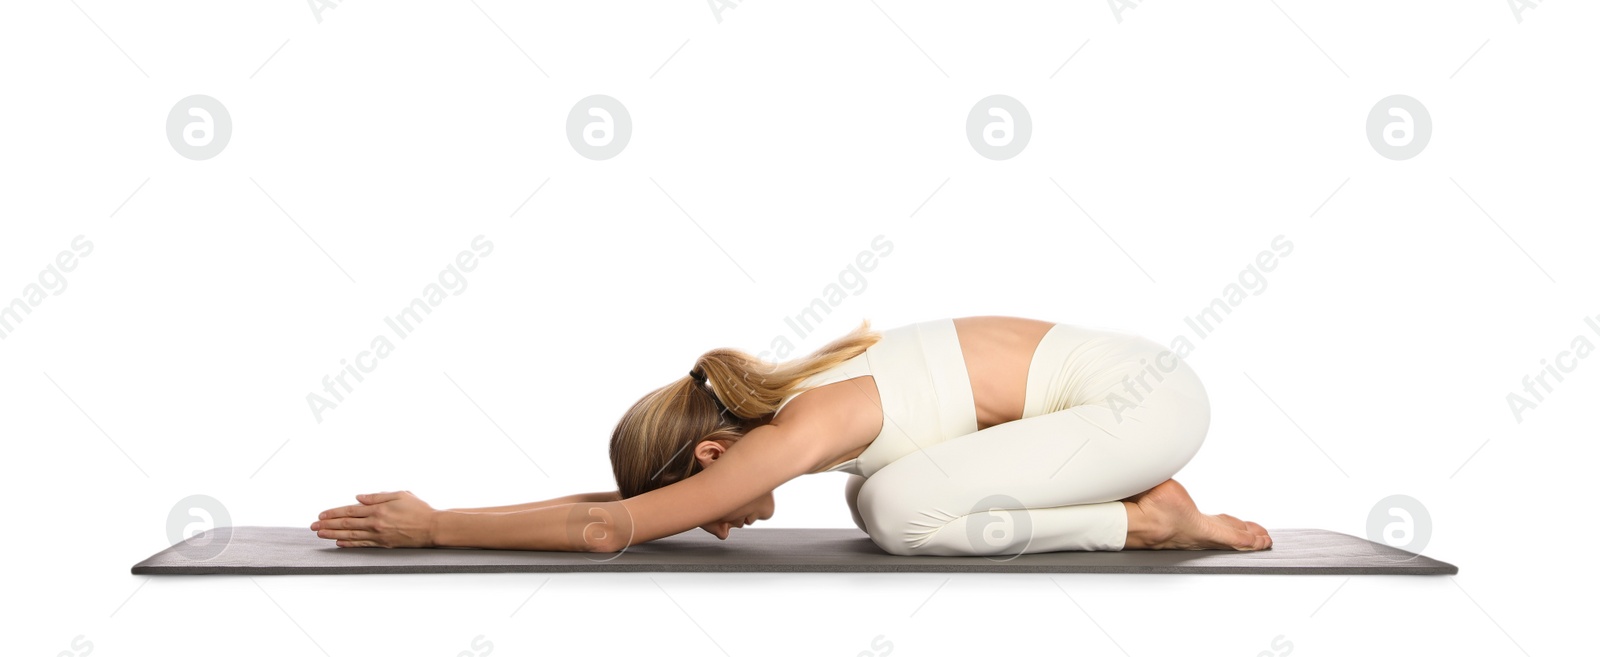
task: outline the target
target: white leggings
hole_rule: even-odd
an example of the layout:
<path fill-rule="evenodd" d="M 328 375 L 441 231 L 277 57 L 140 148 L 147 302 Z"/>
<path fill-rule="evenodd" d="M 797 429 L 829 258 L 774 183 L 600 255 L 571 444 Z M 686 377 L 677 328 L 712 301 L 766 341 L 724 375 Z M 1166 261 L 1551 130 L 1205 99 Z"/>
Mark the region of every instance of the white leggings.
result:
<path fill-rule="evenodd" d="M 986 556 L 1073 550 L 1122 550 L 1128 521 L 1121 500 L 1147 490 L 1174 476 L 1197 452 L 1209 428 L 1209 401 L 1197 374 L 1174 354 L 1151 340 L 1126 334 L 1057 323 L 1045 336 L 1031 362 L 1023 418 L 943 441 L 901 457 L 865 478 L 853 474 L 845 492 L 856 524 L 882 549 L 895 555 Z"/>

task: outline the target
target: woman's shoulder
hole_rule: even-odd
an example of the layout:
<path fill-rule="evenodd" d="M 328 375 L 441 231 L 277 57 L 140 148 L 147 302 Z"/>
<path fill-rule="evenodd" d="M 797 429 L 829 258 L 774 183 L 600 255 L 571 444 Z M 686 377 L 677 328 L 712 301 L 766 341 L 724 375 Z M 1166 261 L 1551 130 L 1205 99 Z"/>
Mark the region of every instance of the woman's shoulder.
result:
<path fill-rule="evenodd" d="M 870 444 L 882 431 L 883 417 L 878 390 L 869 370 L 852 368 L 847 361 L 829 372 L 836 376 L 813 380 L 811 385 L 786 398 L 776 411 L 770 424 L 783 428 L 786 433 L 805 436 L 805 441 L 814 442 L 831 463 Z M 858 356 L 852 360 L 865 363 L 865 359 Z"/>
<path fill-rule="evenodd" d="M 873 348 L 869 347 L 867 351 L 839 363 L 829 368 L 803 379 L 796 391 L 784 399 L 778 406 L 774 413 L 781 411 L 787 404 L 795 399 L 801 394 L 810 390 L 834 383 L 871 374 L 869 365 L 868 354 Z"/>

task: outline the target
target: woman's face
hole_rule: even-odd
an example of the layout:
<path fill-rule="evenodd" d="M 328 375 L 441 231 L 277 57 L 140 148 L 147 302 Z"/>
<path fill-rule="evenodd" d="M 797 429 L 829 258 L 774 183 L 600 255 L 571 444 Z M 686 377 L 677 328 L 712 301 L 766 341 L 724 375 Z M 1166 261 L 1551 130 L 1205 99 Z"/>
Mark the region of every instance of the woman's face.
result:
<path fill-rule="evenodd" d="M 775 504 L 772 492 L 768 492 L 745 506 L 730 513 L 728 517 L 705 525 L 700 525 L 702 529 L 714 535 L 720 540 L 727 540 L 731 529 L 747 526 L 758 520 L 769 519 L 773 513 Z"/>

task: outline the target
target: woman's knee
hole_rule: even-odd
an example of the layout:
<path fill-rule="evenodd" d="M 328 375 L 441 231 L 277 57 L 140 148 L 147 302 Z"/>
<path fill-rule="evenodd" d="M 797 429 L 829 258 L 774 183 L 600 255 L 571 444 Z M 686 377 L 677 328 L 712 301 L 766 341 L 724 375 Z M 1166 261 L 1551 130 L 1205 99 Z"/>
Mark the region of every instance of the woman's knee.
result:
<path fill-rule="evenodd" d="M 903 556 L 915 555 L 926 533 L 916 521 L 923 514 L 927 489 L 920 485 L 917 478 L 920 473 L 914 463 L 901 463 L 907 459 L 901 459 L 868 477 L 861 485 L 856 500 L 861 526 L 875 544 L 888 553 Z"/>
<path fill-rule="evenodd" d="M 1169 458 L 1158 459 L 1157 470 L 1169 466 L 1174 472 L 1196 454 L 1208 434 L 1211 417 L 1209 397 L 1197 373 L 1173 351 L 1161 349 L 1139 357 L 1133 370 L 1125 373 L 1115 393 L 1107 398 L 1112 417 L 1125 437 L 1147 445 Z M 1158 347 L 1153 341 L 1140 340 L 1153 350 Z"/>
<path fill-rule="evenodd" d="M 855 525 L 864 532 L 868 531 L 859 509 L 858 501 L 860 490 L 868 479 L 858 475 L 850 474 L 845 486 L 845 498 Z"/>
<path fill-rule="evenodd" d="M 1173 371 L 1167 375 L 1164 393 L 1158 403 L 1159 410 L 1165 417 L 1165 424 L 1175 437 L 1173 448 L 1177 454 L 1176 467 L 1181 468 L 1197 453 L 1208 434 L 1211 421 L 1211 409 L 1208 395 L 1197 373 L 1186 363 L 1170 352 L 1164 355 L 1175 362 Z"/>

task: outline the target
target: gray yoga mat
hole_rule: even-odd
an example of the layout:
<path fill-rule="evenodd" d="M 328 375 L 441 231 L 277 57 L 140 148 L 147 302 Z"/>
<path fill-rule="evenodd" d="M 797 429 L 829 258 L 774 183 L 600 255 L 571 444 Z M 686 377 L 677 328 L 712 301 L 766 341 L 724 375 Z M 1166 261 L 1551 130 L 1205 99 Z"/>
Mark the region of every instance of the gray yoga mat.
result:
<path fill-rule="evenodd" d="M 735 530 L 726 542 L 697 529 L 634 546 L 619 554 L 463 549 L 338 548 L 305 527 L 218 527 L 172 546 L 131 567 L 133 574 L 166 575 L 222 574 L 231 575 L 309 575 L 413 573 L 604 572 L 950 572 L 1361 575 L 1454 575 L 1459 570 L 1453 565 L 1349 535 L 1317 529 L 1273 529 L 1274 547 L 1260 552 L 1185 551 L 1058 552 L 986 557 L 898 556 L 885 553 L 857 529 L 748 528 Z"/>

